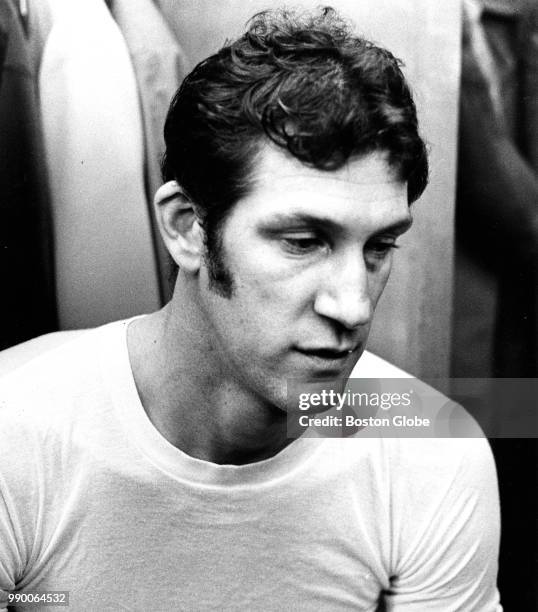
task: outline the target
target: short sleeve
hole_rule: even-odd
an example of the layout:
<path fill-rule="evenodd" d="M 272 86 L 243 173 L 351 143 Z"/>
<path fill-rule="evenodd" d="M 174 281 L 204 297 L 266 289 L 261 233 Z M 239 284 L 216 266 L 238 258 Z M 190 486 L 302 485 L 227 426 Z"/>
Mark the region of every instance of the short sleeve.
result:
<path fill-rule="evenodd" d="M 8 591 L 15 590 L 18 584 L 24 576 L 35 544 L 35 526 L 39 505 L 39 495 L 41 479 L 37 476 L 42 470 L 43 457 L 39 452 L 39 445 L 36 440 L 36 435 L 24 424 L 24 410 L 8 400 L 0 387 L 0 611 L 6 608 L 8 601 Z"/>
<path fill-rule="evenodd" d="M 7 446 L 1 446 L 0 457 L 0 612 L 4 612 L 7 608 L 8 602 L 8 591 L 16 589 L 17 576 L 21 573 L 23 563 L 20 548 L 20 544 L 22 536 L 21 527 L 17 513 L 17 504 L 14 498 L 12 488 L 7 484 L 4 468 L 8 463 L 5 455 Z M 0 446 L 2 443 L 2 435 L 0 431 Z M 2 426 L 0 414 L 0 427 Z"/>
<path fill-rule="evenodd" d="M 15 589 L 15 577 L 20 567 L 20 556 L 18 550 L 13 522 L 10 509 L 11 503 L 0 473 L 0 612 L 6 612 L 8 603 L 8 591 Z"/>
<path fill-rule="evenodd" d="M 401 481 L 395 485 L 394 508 L 405 508 L 401 512 L 396 509 L 393 549 L 394 564 L 390 587 L 385 594 L 385 608 L 387 612 L 446 612 L 459 610 L 466 612 L 502 612 L 499 594 L 496 586 L 500 532 L 500 516 L 497 477 L 493 457 L 487 440 L 480 438 L 461 439 L 408 440 L 406 449 L 400 452 L 412 455 L 412 460 L 401 461 L 408 473 L 404 474 L 396 468 L 394 473 Z"/>

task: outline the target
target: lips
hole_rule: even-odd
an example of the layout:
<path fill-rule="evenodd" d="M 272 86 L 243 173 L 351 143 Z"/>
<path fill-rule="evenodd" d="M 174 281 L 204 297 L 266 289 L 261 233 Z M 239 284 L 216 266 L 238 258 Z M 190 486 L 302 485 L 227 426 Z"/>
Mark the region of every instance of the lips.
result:
<path fill-rule="evenodd" d="M 316 357 L 320 359 L 329 360 L 334 360 L 345 359 L 349 357 L 355 350 L 352 348 L 341 350 L 329 348 L 321 348 L 319 349 L 297 349 L 299 352 L 312 357 Z"/>
<path fill-rule="evenodd" d="M 296 347 L 296 351 L 307 358 L 316 367 L 338 369 L 346 366 L 350 358 L 357 355 L 361 346 L 360 342 L 356 344 L 339 347 Z"/>

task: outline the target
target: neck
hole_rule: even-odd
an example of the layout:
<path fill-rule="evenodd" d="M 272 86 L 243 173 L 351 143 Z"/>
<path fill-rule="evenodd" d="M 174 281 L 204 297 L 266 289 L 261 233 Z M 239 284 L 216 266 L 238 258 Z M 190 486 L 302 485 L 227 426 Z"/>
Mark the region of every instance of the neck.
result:
<path fill-rule="evenodd" d="M 286 415 L 239 385 L 221 365 L 218 354 L 211 342 L 211 332 L 204 327 L 199 307 L 194 300 L 188 298 L 188 292 L 176 290 L 173 300 L 160 311 L 131 323 L 128 329 L 128 346 L 133 374 L 141 401 L 148 416 L 157 429 L 170 443 L 191 456 L 218 464 L 245 464 L 272 457 L 288 444 Z"/>

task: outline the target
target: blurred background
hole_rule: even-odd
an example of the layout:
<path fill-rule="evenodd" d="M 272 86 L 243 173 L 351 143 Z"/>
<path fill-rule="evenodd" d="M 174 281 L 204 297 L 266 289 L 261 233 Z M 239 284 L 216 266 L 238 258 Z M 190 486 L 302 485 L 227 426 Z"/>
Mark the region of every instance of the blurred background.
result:
<path fill-rule="evenodd" d="M 264 0 L 0 0 L 0 244 L 2 283 L 0 350 L 50 332 L 85 328 L 156 309 L 169 299 L 168 262 L 151 213 L 152 196 L 160 184 L 159 161 L 163 151 L 162 127 L 170 99 L 186 74 L 202 59 L 242 32 L 246 21 L 257 11 L 281 5 Z M 415 95 L 422 132 L 430 148 L 431 184 L 414 208 L 415 223 L 398 252 L 389 285 L 379 305 L 369 349 L 420 378 L 477 378 L 486 386 L 491 378 L 537 378 L 538 365 L 538 3 L 534 0 L 362 0 L 336 0 L 330 3 L 355 24 L 357 32 L 384 46 L 402 59 Z M 535 439 L 492 439 L 500 479 L 503 531 L 499 585 L 505 610 L 537 610 L 537 447 Z M 319 2 L 304 0 L 291 5 L 314 8 Z"/>

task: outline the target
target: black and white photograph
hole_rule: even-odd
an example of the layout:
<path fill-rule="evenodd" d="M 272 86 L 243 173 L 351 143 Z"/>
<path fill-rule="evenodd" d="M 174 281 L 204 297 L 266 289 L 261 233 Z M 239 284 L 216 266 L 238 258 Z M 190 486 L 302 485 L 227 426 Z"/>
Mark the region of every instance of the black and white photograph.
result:
<path fill-rule="evenodd" d="M 277 0 L 0 0 L 0 612 L 47 610 L 171 612 L 538 612 L 538 2 L 534 0 Z"/>

